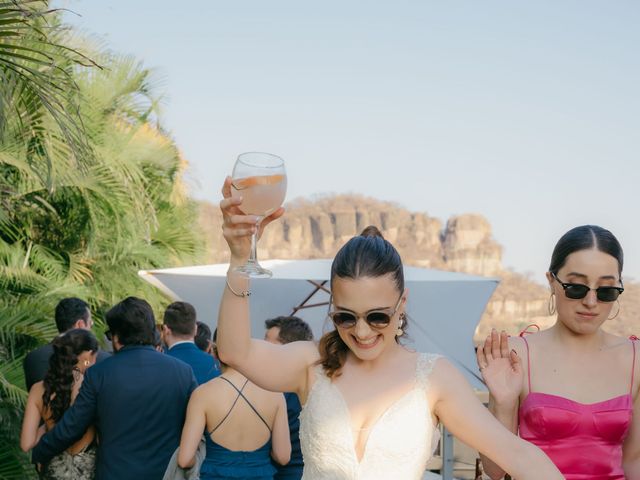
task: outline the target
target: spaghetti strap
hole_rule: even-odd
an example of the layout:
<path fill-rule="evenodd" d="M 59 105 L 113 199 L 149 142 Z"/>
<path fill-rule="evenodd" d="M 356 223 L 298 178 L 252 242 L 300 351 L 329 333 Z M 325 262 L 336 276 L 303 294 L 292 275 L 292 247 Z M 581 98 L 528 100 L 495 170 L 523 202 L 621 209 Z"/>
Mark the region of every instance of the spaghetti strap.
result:
<path fill-rule="evenodd" d="M 235 406 L 241 396 L 247 404 L 254 412 L 260 419 L 271 433 L 271 428 L 262 416 L 247 398 L 243 393 L 243 391 L 248 382 L 248 378 L 244 383 L 240 389 L 239 389 L 229 380 L 223 376 L 217 377 L 224 380 L 228 383 L 237 391 L 238 395 L 232 405 L 231 408 L 222 420 L 210 433 L 211 434 L 224 422 L 231 412 Z"/>
<path fill-rule="evenodd" d="M 633 334 L 630 338 L 632 344 L 633 352 L 633 359 L 631 376 L 630 389 L 630 394 L 631 396 L 633 392 L 634 376 L 635 372 L 636 354 L 636 347 L 635 343 L 638 338 L 634 335 Z"/>
<path fill-rule="evenodd" d="M 529 324 L 527 327 L 520 332 L 519 336 L 524 338 L 524 335 L 540 332 L 540 327 L 536 324 Z M 529 330 L 532 328 L 534 328 L 537 330 L 534 332 Z"/>
<path fill-rule="evenodd" d="M 530 394 L 532 390 L 531 387 L 531 368 L 530 355 L 530 351 L 527 339 L 524 335 L 524 331 L 520 335 L 520 336 L 524 341 L 526 346 L 527 354 L 527 364 L 528 386 L 528 391 Z"/>
<path fill-rule="evenodd" d="M 540 327 L 536 324 L 529 324 L 525 329 L 521 331 L 519 335 L 524 341 L 526 346 L 527 352 L 527 359 L 528 369 L 527 369 L 529 393 L 531 393 L 531 368 L 530 355 L 530 351 L 528 343 L 526 339 L 526 334 L 535 333 L 529 330 L 534 327 L 538 333 L 540 331 Z"/>

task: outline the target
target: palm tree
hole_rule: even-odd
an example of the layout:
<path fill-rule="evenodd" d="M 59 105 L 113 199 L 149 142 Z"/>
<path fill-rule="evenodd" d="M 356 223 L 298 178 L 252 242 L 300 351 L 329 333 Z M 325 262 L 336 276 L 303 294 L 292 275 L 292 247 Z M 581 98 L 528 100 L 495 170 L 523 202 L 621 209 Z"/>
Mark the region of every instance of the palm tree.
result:
<path fill-rule="evenodd" d="M 76 89 L 72 72 L 75 65 L 98 66 L 85 55 L 60 43 L 59 38 L 64 32 L 59 23 L 55 10 L 48 10 L 48 0 L 0 0 L 0 81 L 3 85 L 0 94 L 0 142 L 16 134 L 8 130 L 11 117 L 18 117 L 22 124 L 30 126 L 34 150 L 38 145 L 36 132 L 40 130 L 42 120 L 49 117 L 56 122 L 57 135 L 78 159 L 90 154 L 81 119 L 77 111 L 77 103 L 71 100 Z M 23 133 L 29 132 L 23 128 Z"/>
<path fill-rule="evenodd" d="M 30 7 L 46 5 L 46 1 L 0 2 L 0 192 L 0 479 L 27 478 L 34 474 L 25 456 L 17 451 L 20 411 L 26 398 L 22 367 L 23 356 L 36 346 L 50 340 L 57 333 L 50 316 L 59 298 L 74 295 L 89 300 L 100 328 L 103 312 L 126 295 L 144 296 L 157 309 L 167 301 L 158 292 L 137 278 L 137 270 L 197 261 L 202 243 L 196 226 L 195 205 L 186 195 L 182 177 L 186 165 L 172 139 L 163 131 L 157 114 L 160 101 L 154 73 L 132 58 L 99 51 L 89 53 L 105 68 L 85 67 L 87 63 L 75 48 L 63 47 L 76 41 L 57 26 L 56 13 Z"/>

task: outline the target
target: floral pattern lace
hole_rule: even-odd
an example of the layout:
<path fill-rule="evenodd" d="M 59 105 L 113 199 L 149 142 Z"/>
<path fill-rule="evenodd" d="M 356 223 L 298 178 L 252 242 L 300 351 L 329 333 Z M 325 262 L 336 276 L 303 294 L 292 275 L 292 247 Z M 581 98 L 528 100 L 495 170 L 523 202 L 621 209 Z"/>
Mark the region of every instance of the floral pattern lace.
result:
<path fill-rule="evenodd" d="M 347 406 L 339 391 L 324 374 L 321 367 L 316 368 L 316 379 L 300 417 L 300 439 L 305 465 L 302 480 L 386 480 L 394 478 L 406 480 L 417 480 L 423 477 L 427 461 L 431 458 L 439 437 L 439 432 L 433 425 L 426 394 L 429 388 L 429 376 L 440 355 L 422 353 L 418 357 L 416 368 L 416 383 L 414 388 L 391 405 L 371 428 L 362 459 L 358 461 L 355 450 Z"/>
<path fill-rule="evenodd" d="M 92 444 L 83 451 L 73 455 L 64 452 L 54 457 L 45 468 L 40 478 L 47 480 L 94 480 L 96 469 L 96 446 Z"/>

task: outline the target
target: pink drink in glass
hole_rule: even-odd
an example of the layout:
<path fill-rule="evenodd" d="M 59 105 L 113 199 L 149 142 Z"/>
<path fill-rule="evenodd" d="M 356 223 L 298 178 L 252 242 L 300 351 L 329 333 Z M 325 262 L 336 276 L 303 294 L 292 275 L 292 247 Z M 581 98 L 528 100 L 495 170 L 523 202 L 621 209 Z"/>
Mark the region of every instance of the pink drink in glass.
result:
<path fill-rule="evenodd" d="M 285 198 L 287 183 L 287 177 L 283 174 L 274 174 L 276 175 L 254 176 L 234 179 L 232 183 L 232 197 L 242 196 L 243 200 L 240 206 L 243 213 L 251 215 L 257 215 L 262 217 L 270 215 L 281 206 Z"/>

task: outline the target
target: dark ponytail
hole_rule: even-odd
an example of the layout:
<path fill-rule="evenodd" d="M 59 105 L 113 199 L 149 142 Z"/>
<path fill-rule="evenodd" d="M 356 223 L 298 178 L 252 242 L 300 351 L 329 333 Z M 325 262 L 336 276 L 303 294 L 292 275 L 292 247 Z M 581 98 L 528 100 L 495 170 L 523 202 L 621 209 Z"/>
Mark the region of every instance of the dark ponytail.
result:
<path fill-rule="evenodd" d="M 44 407 L 50 411 L 50 419 L 57 422 L 61 419 L 64 413 L 69 407 L 71 403 L 71 398 L 74 382 L 74 372 L 80 354 L 87 351 L 96 352 L 98 348 L 97 340 L 90 331 L 82 329 L 73 329 L 53 339 L 53 353 L 49 360 L 49 367 L 43 382 L 44 386 L 43 401 Z"/>
<path fill-rule="evenodd" d="M 318 347 L 321 358 L 320 362 L 326 375 L 331 379 L 340 370 L 346 359 L 349 348 L 342 340 L 337 330 L 332 330 L 321 337 Z"/>
<path fill-rule="evenodd" d="M 343 278 L 356 279 L 362 277 L 379 277 L 387 275 L 391 275 L 400 294 L 404 291 L 404 275 L 401 257 L 395 247 L 383 237 L 379 229 L 374 226 L 367 226 L 361 234 L 350 239 L 338 252 L 332 263 L 331 272 L 331 283 L 336 278 Z M 319 343 L 319 350 L 321 358 L 319 362 L 322 366 L 326 374 L 330 378 L 337 374 L 343 365 L 349 350 L 348 346 L 343 342 L 337 331 L 334 330 L 323 335 Z M 403 322 L 403 331 L 406 327 L 406 317 Z"/>

